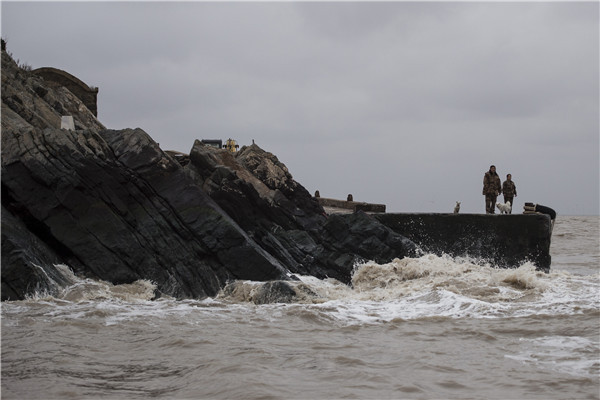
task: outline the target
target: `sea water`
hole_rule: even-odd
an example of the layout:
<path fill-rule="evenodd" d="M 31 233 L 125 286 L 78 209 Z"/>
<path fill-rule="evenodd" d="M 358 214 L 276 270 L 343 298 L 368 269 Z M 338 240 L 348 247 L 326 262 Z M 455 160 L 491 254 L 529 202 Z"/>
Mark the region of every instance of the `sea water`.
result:
<path fill-rule="evenodd" d="M 351 286 L 305 276 L 293 284 L 301 295 L 296 303 L 257 305 L 251 299 L 261 282 L 238 282 L 238 289 L 210 299 L 178 301 L 166 298 L 152 301 L 154 285 L 145 281 L 115 286 L 107 283 L 75 278 L 66 265 L 60 267 L 73 283 L 55 298 L 40 294 L 28 300 L 2 303 L 2 399 L 328 399 L 339 398 L 362 399 L 600 399 L 600 268 L 599 217 L 557 217 L 551 245 L 552 263 L 550 274 L 535 271 L 531 263 L 512 270 L 498 269 L 475 260 L 427 255 L 379 264 L 369 262 L 355 267 Z"/>

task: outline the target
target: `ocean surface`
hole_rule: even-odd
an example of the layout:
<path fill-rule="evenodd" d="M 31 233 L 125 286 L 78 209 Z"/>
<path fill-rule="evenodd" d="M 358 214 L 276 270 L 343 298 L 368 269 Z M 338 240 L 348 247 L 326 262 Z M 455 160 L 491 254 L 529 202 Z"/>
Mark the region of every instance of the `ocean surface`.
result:
<path fill-rule="evenodd" d="M 369 263 L 356 267 L 351 288 L 333 280 L 322 281 L 306 276 L 297 284 L 299 291 L 311 294 L 292 304 L 256 305 L 249 300 L 260 283 L 244 282 L 233 294 L 199 301 L 150 300 L 154 286 L 146 281 L 117 286 L 73 277 L 67 266 L 60 267 L 73 283 L 58 297 L 36 296 L 26 301 L 4 302 L 1 306 L 1 399 L 462 399 L 600 399 L 600 238 L 598 217 L 557 216 L 551 247 L 552 263 L 550 274 L 538 273 L 528 262 L 514 270 L 496 269 L 473 260 L 427 255 L 381 265 Z"/>

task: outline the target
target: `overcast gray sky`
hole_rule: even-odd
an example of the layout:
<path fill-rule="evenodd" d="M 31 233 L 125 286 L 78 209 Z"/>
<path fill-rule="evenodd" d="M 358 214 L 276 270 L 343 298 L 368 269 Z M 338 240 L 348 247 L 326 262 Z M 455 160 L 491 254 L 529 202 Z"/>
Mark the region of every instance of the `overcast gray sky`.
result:
<path fill-rule="evenodd" d="M 141 127 L 166 149 L 189 152 L 196 138 L 235 138 L 241 146 L 254 141 L 285 163 L 296 180 L 313 193 L 318 189 L 323 197 L 344 198 L 351 192 L 355 200 L 387 204 L 388 212 L 451 212 L 456 201 L 462 201 L 462 212 L 484 213 L 483 175 L 494 163 L 503 181 L 511 172 L 518 189 L 514 212 L 521 212 L 524 201 L 544 204 L 564 215 L 599 214 L 599 3 L 528 2 L 522 3 L 448 2 L 321 3 L 317 2 L 178 2 L 46 2 L 1 2 L 2 32 L 14 57 L 34 68 L 50 66 L 66 70 L 92 86 L 99 86 L 98 117 L 109 128 Z"/>

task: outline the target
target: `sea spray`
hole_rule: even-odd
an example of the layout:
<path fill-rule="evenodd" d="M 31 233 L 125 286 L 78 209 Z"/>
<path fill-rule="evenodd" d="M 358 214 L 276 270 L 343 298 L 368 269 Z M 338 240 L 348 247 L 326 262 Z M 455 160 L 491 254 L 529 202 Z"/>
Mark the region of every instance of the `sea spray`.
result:
<path fill-rule="evenodd" d="M 494 280 L 499 283 L 507 284 L 517 289 L 521 289 L 525 290 L 530 289 L 538 289 L 543 292 L 548 286 L 548 284 L 542 280 L 544 276 L 543 272 L 536 271 L 535 266 L 528 262 L 516 269 L 498 270 L 494 275 Z"/>
<path fill-rule="evenodd" d="M 547 287 L 542 281 L 543 273 L 536 272 L 533 265 L 527 263 L 516 269 L 499 269 L 484 265 L 467 258 L 453 258 L 446 255 L 442 256 L 429 254 L 418 258 L 396 259 L 386 264 L 380 264 L 369 262 L 358 267 L 353 276 L 352 283 L 355 290 L 359 292 L 374 295 L 373 299 L 388 300 L 429 290 L 446 290 L 464 296 L 487 301 L 496 301 L 511 300 L 518 296 L 525 295 L 527 290 L 535 289 L 541 292 Z"/>
<path fill-rule="evenodd" d="M 581 311 L 598 305 L 597 291 L 600 287 L 600 276 L 583 278 L 558 270 L 547 274 L 537 271 L 531 263 L 525 263 L 517 269 L 502 269 L 483 264 L 477 260 L 427 254 L 420 257 L 395 259 L 388 263 L 365 262 L 356 266 L 350 286 L 331 278 L 323 280 L 310 276 L 298 276 L 300 280 L 263 282 L 247 281 L 232 281 L 212 300 L 216 304 L 253 304 L 260 305 L 294 304 L 323 309 L 335 309 L 330 315 L 348 324 L 429 317 L 472 318 L 493 318 L 510 315 L 515 316 L 562 313 L 571 310 Z M 32 299 L 72 303 L 96 301 L 134 303 L 147 302 L 155 298 L 156 286 L 152 282 L 141 280 L 128 284 L 114 285 L 107 282 L 79 278 L 65 265 L 55 266 L 71 284 L 54 294 L 40 293 Z M 195 299 L 181 304 L 202 304 Z M 164 301 L 175 301 L 165 296 Z"/>
<path fill-rule="evenodd" d="M 128 302 L 147 301 L 155 298 L 156 285 L 147 280 L 138 280 L 132 283 L 115 285 L 105 281 L 77 277 L 74 273 L 67 265 L 61 264 L 57 264 L 54 266 L 68 284 L 64 287 L 60 287 L 56 283 L 56 288 L 51 293 L 45 290 L 37 291 L 31 296 L 27 300 L 49 300 L 53 299 L 76 303 L 86 301 L 109 300 L 116 300 Z"/>

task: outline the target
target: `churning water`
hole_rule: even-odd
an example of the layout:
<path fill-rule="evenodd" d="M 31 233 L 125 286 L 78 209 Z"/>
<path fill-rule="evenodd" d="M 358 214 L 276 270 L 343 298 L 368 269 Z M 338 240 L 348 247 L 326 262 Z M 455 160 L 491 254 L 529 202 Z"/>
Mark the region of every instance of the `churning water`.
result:
<path fill-rule="evenodd" d="M 338 282 L 305 277 L 294 284 L 300 300 L 294 303 L 257 305 L 252 301 L 260 282 L 240 282 L 228 294 L 200 301 L 151 300 L 154 285 L 144 281 L 119 286 L 75 278 L 65 266 L 61 268 L 73 283 L 58 297 L 37 296 L 29 300 L 2 303 L 2 399 L 178 399 L 231 398 L 247 399 L 398 398 L 600 399 L 600 239 L 598 217 L 558 217 L 551 246 L 552 268 L 549 274 L 537 272 L 527 263 L 514 270 L 496 269 L 473 260 L 425 255 L 418 258 L 398 260 L 383 265 L 368 263 L 356 267 L 351 288 Z"/>

